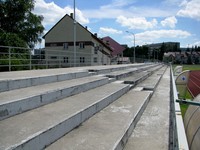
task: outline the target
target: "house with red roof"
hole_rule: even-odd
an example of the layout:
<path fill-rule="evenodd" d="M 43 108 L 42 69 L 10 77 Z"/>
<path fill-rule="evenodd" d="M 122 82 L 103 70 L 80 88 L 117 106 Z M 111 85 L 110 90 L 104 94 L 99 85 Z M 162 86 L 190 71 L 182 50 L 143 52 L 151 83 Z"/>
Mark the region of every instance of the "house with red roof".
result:
<path fill-rule="evenodd" d="M 110 37 L 108 36 L 102 38 L 103 42 L 107 44 L 112 50 L 111 57 L 112 55 L 111 63 L 113 62 L 122 63 L 121 60 L 126 60 L 127 62 L 131 62 L 130 61 L 126 59 L 122 59 L 123 57 L 123 52 L 125 49 L 125 47 L 121 45 L 116 41 Z"/>

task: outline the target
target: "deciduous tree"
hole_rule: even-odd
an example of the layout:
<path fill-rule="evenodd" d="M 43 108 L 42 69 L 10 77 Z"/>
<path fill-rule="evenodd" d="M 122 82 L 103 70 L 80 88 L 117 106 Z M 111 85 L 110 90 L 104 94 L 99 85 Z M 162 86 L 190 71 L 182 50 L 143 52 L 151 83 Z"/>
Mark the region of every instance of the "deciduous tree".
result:
<path fill-rule="evenodd" d="M 44 29 L 43 25 L 42 24 L 43 17 L 35 14 L 31 11 L 34 9 L 34 0 L 1 0 L 0 3 L 0 38 L 4 37 L 2 35 L 7 33 L 7 37 L 12 35 L 13 34 L 19 39 L 24 41 L 27 45 L 27 46 L 32 47 L 39 39 Z M 10 45 L 7 45 L 8 43 L 3 43 L 3 39 L 0 39 L 0 45 L 15 46 L 15 44 L 11 42 L 9 42 Z"/>

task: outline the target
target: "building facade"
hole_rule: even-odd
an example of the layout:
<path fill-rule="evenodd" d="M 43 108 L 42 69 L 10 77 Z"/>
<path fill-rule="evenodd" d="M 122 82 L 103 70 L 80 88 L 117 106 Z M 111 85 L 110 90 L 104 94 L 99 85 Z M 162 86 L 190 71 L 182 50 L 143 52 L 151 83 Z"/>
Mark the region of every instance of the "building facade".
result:
<path fill-rule="evenodd" d="M 69 67 L 76 66 L 87 66 L 102 65 L 106 65 L 110 64 L 112 49 L 105 43 L 97 37 L 97 34 L 92 34 L 88 29 L 77 22 L 75 22 L 72 16 L 66 15 L 63 18 L 55 24 L 43 37 L 45 40 L 45 53 L 47 61 L 50 67 L 51 66 Z M 76 51 L 74 51 L 74 27 L 76 28 L 75 33 L 76 39 L 75 37 Z"/>

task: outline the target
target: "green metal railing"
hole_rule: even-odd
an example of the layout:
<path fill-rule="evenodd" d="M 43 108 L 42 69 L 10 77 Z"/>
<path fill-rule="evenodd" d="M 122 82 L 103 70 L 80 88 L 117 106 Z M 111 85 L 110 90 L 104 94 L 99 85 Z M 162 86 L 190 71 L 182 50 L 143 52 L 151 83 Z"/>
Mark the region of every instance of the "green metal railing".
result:
<path fill-rule="evenodd" d="M 200 102 L 197 102 L 189 100 L 176 99 L 176 103 L 177 102 L 181 104 L 185 104 L 190 105 L 200 106 Z"/>

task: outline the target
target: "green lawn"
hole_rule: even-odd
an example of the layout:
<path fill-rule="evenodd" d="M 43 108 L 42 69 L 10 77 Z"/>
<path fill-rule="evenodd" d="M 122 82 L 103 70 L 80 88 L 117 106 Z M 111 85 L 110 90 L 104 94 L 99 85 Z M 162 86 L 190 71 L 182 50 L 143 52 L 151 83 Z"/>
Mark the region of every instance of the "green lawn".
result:
<path fill-rule="evenodd" d="M 183 65 L 183 70 L 200 70 L 200 65 Z"/>
<path fill-rule="evenodd" d="M 200 70 L 200 65 L 182 65 L 183 67 L 183 71 L 186 70 Z M 181 104 L 180 106 L 181 108 L 182 116 L 184 117 L 186 111 L 188 107 L 189 106 L 185 104 Z M 187 91 L 185 97 L 185 99 L 193 99 L 190 93 L 188 92 L 190 91 Z M 173 69 L 174 68 L 178 65 L 173 65 Z"/>

